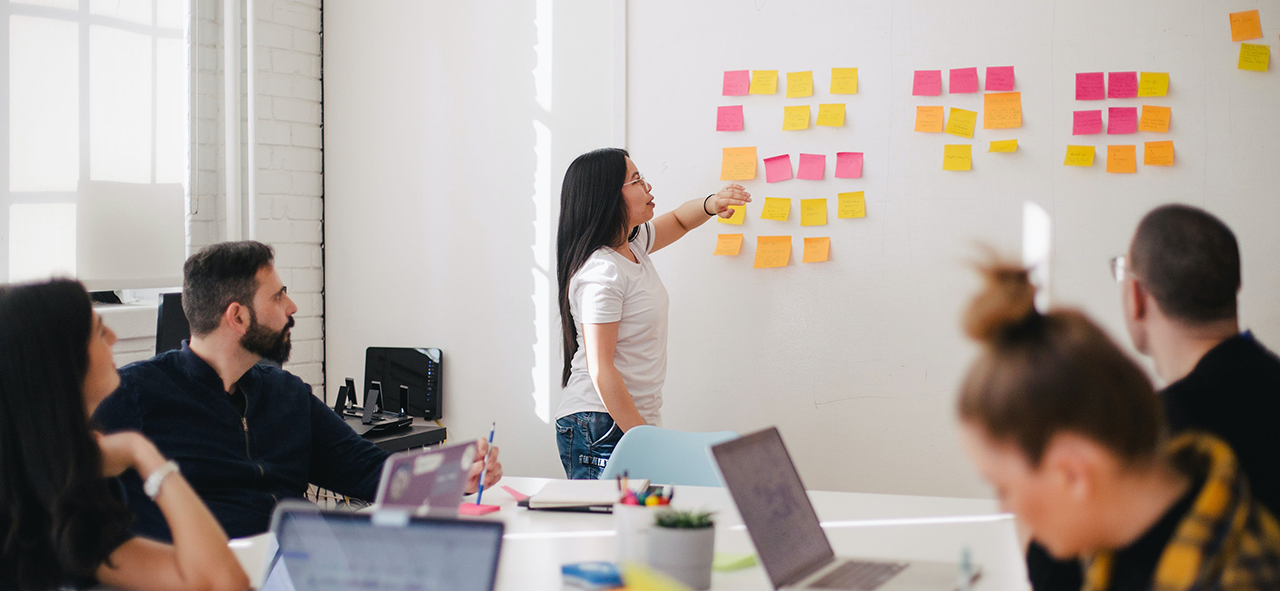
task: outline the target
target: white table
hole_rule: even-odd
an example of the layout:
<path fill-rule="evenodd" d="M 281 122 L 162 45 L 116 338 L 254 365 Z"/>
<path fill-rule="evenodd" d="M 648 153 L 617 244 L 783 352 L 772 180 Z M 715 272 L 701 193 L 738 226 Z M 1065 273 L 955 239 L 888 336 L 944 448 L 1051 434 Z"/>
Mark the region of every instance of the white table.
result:
<path fill-rule="evenodd" d="M 984 591 L 1029 589 L 1012 516 L 999 513 L 996 503 L 989 500 L 816 491 L 808 493 L 837 555 L 887 559 L 958 561 L 964 547 L 970 548 L 974 562 L 982 566 L 983 576 L 976 589 Z M 565 563 L 614 559 L 613 515 L 539 511 L 517 508 L 515 499 L 500 487 L 507 486 L 526 494 L 536 493 L 548 480 L 537 478 L 506 477 L 497 486 L 485 491 L 484 501 L 503 507 L 499 512 L 473 519 L 496 519 L 506 523 L 506 535 L 501 557 L 497 587 L 501 591 L 561 591 L 560 566 Z M 720 552 L 753 553 L 753 545 L 725 488 L 678 486 L 673 505 L 678 508 L 716 510 L 716 550 Z M 772 589 L 760 565 L 731 573 L 713 573 L 712 589 L 743 591 Z M 231 542 L 255 585 L 260 583 L 262 556 L 268 543 L 261 537 Z"/>

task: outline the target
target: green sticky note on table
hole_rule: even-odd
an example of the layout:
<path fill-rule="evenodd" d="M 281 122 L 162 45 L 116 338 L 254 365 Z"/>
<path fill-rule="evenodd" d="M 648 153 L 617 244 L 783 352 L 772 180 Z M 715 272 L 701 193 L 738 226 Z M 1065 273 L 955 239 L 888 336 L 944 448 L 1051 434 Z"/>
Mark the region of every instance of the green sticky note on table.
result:
<path fill-rule="evenodd" d="M 742 554 L 715 552 L 712 565 L 713 570 L 720 572 L 729 572 L 744 569 L 757 565 L 756 555 L 749 553 Z"/>

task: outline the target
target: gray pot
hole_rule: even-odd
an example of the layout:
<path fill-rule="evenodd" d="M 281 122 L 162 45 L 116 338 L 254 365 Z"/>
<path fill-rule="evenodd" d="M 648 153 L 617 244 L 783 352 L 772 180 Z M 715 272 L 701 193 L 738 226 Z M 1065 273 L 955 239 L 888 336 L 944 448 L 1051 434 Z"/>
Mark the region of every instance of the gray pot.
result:
<path fill-rule="evenodd" d="M 670 528 L 653 525 L 649 531 L 648 561 L 651 567 L 697 590 L 704 590 L 710 588 L 712 564 L 714 555 L 715 526 L 695 529 Z"/>

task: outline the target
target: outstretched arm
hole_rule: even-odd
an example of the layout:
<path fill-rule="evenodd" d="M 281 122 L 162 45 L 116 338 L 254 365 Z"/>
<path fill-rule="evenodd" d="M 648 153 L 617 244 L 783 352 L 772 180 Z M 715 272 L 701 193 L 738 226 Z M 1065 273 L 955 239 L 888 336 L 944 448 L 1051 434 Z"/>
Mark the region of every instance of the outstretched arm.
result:
<path fill-rule="evenodd" d="M 740 184 L 730 184 L 708 198 L 690 200 L 672 211 L 661 215 L 654 219 L 655 240 L 650 252 L 655 252 L 673 243 L 694 228 L 698 227 L 716 215 L 726 218 L 733 216 L 729 206 L 742 206 L 751 201 L 750 196 Z"/>

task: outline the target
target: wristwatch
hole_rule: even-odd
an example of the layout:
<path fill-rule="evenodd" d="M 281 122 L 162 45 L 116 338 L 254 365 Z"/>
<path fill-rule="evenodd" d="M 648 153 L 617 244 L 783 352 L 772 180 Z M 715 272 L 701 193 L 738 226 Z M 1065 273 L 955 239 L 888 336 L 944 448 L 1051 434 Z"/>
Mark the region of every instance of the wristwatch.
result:
<path fill-rule="evenodd" d="M 154 501 L 159 494 L 161 486 L 166 478 L 173 473 L 181 473 L 176 462 L 170 460 L 152 473 L 145 481 L 143 486 L 145 494 Z"/>

